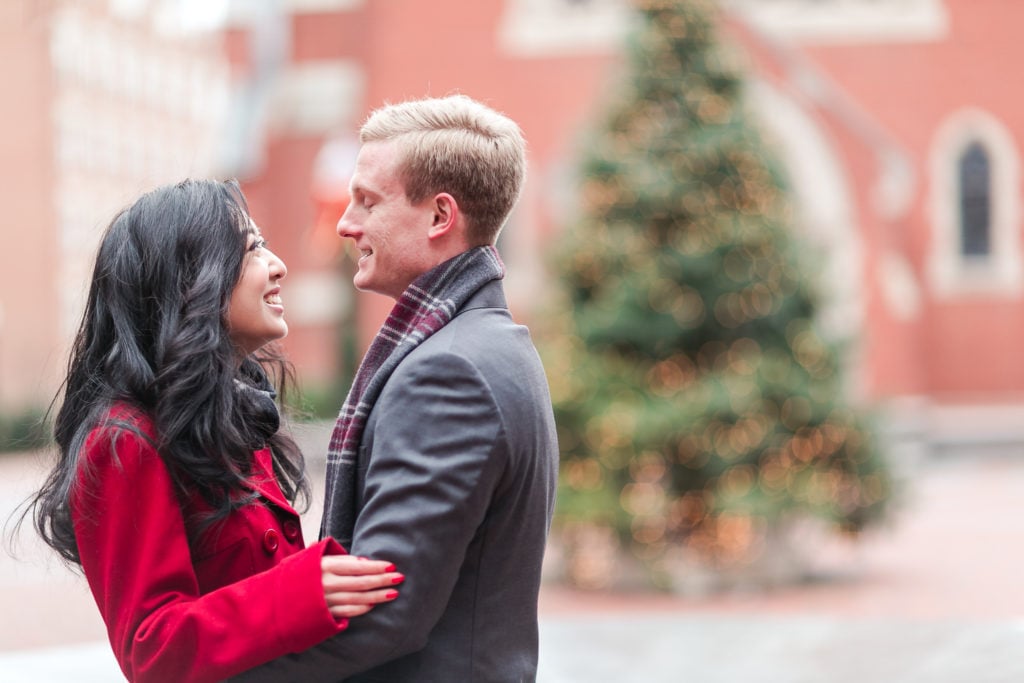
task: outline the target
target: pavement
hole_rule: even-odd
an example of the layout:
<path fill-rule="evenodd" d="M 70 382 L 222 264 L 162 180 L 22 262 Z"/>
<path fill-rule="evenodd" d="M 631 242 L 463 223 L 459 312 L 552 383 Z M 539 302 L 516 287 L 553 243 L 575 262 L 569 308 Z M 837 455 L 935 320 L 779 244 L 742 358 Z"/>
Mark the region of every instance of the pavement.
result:
<path fill-rule="evenodd" d="M 901 505 L 888 524 L 856 541 L 816 538 L 810 552 L 816 580 L 783 588 L 689 596 L 633 591 L 579 591 L 549 580 L 542 589 L 539 683 L 685 683 L 1015 683 L 1024 681 L 1024 513 L 1024 458 L 1004 455 L 925 459 L 904 468 L 907 482 Z M 64 568 L 23 528 L 15 558 L 0 552 L 0 683 L 123 682 L 106 644 L 103 627 L 83 579 Z M 0 514 L 5 519 L 44 474 L 39 454 L 0 455 Z M 307 513 L 307 539 L 315 536 L 319 510 Z"/>

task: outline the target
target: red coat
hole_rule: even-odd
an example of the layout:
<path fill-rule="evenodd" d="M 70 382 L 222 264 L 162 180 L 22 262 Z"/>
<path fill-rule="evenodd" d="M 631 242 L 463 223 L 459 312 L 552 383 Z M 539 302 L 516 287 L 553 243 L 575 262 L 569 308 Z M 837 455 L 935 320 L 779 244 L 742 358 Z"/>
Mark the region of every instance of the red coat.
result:
<path fill-rule="evenodd" d="M 189 514 L 205 507 L 197 498 L 181 506 L 165 464 L 150 444 L 127 430 L 118 430 L 114 444 L 111 431 L 91 433 L 83 455 L 91 467 L 71 501 L 76 536 L 83 570 L 103 617 L 116 658 L 129 682 L 196 683 L 219 681 L 277 657 L 306 649 L 344 629 L 348 622 L 337 622 L 328 611 L 322 588 L 320 562 L 323 555 L 345 552 L 331 539 L 305 549 L 297 512 L 287 503 L 272 474 L 270 454 L 266 449 L 256 452 L 252 483 L 261 496 L 257 502 L 242 508 L 204 534 L 193 555 L 189 545 Z M 150 420 L 136 415 L 132 418 L 145 434 L 154 434 Z"/>

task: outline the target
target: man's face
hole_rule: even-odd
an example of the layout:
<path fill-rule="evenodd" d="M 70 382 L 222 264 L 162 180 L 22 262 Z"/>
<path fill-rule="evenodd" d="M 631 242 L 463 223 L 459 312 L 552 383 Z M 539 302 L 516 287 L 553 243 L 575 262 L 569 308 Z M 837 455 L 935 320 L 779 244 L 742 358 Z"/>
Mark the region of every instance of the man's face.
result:
<path fill-rule="evenodd" d="M 399 150 L 393 141 L 369 142 L 360 149 L 351 183 L 351 202 L 336 226 L 339 236 L 352 239 L 359 251 L 358 268 L 353 280 L 358 289 L 383 294 L 397 299 L 414 279 L 431 268 L 433 264 L 428 258 L 428 232 L 434 219 L 432 198 L 428 198 L 416 206 L 409 202 L 399 174 Z"/>

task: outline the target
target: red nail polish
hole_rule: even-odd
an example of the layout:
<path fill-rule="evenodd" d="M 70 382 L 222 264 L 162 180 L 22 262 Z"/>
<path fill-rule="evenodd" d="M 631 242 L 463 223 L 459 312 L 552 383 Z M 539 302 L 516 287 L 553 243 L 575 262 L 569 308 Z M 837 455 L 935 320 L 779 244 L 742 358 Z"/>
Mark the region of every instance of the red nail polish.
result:
<path fill-rule="evenodd" d="M 391 590 L 393 591 L 389 591 L 385 594 L 386 599 L 390 600 L 395 598 L 398 596 L 398 592 Z"/>
<path fill-rule="evenodd" d="M 347 629 L 347 628 L 349 624 L 349 620 L 348 618 L 344 618 L 338 621 L 338 627 L 341 629 Z"/>
<path fill-rule="evenodd" d="M 399 575 L 393 579 L 392 582 L 394 584 L 398 584 L 403 582 L 405 578 L 404 575 Z"/>
<path fill-rule="evenodd" d="M 386 567 L 385 571 L 388 572 L 392 572 L 396 570 L 396 566 L 394 564 L 390 564 Z"/>

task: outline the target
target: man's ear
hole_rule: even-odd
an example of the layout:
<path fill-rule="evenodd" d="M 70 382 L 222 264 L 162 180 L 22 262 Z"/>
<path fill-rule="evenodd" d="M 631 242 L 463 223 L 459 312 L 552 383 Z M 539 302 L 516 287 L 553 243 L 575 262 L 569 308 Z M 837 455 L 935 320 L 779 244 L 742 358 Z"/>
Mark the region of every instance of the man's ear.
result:
<path fill-rule="evenodd" d="M 460 213 L 458 205 L 454 197 L 447 193 L 438 193 L 433 200 L 433 209 L 434 213 L 432 225 L 428 233 L 428 239 L 435 239 L 452 233 L 456 226 Z"/>

